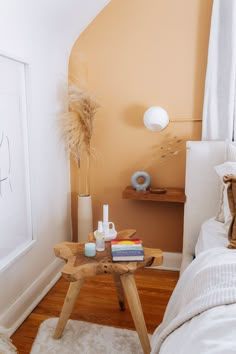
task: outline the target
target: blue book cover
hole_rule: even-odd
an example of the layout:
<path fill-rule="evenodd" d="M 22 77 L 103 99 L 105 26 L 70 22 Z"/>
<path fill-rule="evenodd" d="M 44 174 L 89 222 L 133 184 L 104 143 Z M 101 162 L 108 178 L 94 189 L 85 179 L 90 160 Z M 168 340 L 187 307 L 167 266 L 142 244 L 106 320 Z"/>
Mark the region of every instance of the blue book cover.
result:
<path fill-rule="evenodd" d="M 116 256 L 137 256 L 144 255 L 144 254 L 143 250 L 123 250 L 115 251 L 117 250 L 113 251 L 112 249 L 112 253 L 113 257 Z"/>
<path fill-rule="evenodd" d="M 112 251 L 112 261 L 128 261 L 126 262 L 133 261 L 143 261 L 144 259 L 144 251 L 142 250 L 126 250 L 122 251 Z"/>

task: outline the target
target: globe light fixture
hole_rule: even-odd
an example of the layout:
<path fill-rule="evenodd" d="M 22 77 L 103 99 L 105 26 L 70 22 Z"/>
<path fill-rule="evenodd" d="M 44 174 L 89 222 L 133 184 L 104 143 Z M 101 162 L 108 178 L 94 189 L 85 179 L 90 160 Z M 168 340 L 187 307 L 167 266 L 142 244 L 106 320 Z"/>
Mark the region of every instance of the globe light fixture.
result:
<path fill-rule="evenodd" d="M 166 128 L 169 123 L 169 118 L 168 113 L 161 107 L 157 106 L 153 106 L 151 107 L 145 111 L 143 119 L 144 120 L 144 124 L 146 127 L 148 129 L 152 131 L 160 131 Z"/>

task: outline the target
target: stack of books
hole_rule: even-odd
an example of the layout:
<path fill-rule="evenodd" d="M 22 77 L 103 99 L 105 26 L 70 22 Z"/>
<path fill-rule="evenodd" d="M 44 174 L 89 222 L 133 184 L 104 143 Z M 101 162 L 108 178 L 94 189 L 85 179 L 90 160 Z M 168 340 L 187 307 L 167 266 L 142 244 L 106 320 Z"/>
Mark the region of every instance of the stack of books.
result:
<path fill-rule="evenodd" d="M 142 244 L 142 241 L 139 239 L 125 239 L 121 240 L 112 240 L 111 243 L 111 247 L 112 261 L 127 261 L 125 262 L 134 261 L 143 261 L 144 259 L 144 252 Z"/>

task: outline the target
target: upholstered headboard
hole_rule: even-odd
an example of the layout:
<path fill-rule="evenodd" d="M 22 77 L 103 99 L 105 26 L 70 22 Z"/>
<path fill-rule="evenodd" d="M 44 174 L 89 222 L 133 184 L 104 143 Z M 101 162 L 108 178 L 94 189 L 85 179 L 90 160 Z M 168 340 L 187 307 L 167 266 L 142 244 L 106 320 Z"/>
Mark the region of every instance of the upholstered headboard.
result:
<path fill-rule="evenodd" d="M 184 224 L 183 247 L 183 255 L 181 267 L 181 273 L 193 259 L 194 255 L 195 247 L 200 229 L 202 223 L 210 217 L 215 216 L 218 208 L 220 192 L 220 181 L 213 167 L 224 162 L 225 158 L 225 142 L 221 141 L 188 141 L 186 146 L 187 150 L 186 163 L 186 176 L 185 185 L 186 201 L 184 211 Z"/>

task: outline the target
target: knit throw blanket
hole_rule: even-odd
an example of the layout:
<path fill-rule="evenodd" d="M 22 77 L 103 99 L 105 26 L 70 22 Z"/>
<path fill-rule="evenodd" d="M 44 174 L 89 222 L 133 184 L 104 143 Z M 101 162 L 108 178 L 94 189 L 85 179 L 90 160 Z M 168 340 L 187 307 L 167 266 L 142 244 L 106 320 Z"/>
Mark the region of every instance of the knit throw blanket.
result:
<path fill-rule="evenodd" d="M 232 250 L 225 248 L 215 248 L 201 253 L 186 269 L 179 280 L 168 304 L 163 321 L 157 328 L 152 337 L 151 343 L 152 349 L 151 354 L 155 354 L 159 353 L 161 345 L 166 338 L 177 328 L 189 320 L 207 310 L 217 306 L 236 303 L 236 250 Z"/>

